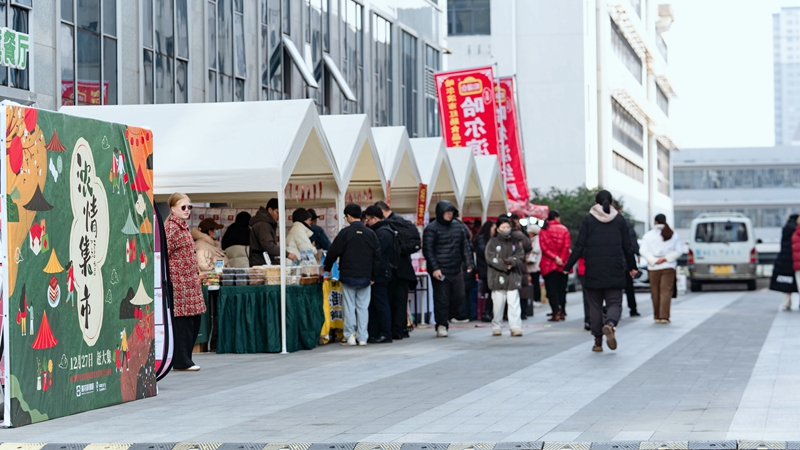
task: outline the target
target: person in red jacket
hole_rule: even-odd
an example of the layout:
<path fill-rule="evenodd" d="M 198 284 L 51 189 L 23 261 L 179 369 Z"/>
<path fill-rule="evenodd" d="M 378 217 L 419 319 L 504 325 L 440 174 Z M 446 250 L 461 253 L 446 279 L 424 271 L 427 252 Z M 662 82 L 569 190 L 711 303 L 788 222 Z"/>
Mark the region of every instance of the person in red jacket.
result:
<path fill-rule="evenodd" d="M 800 286 L 800 217 L 798 217 L 797 222 L 797 226 L 792 236 L 792 249 L 793 267 L 795 271 L 795 275 L 797 282 L 798 286 Z"/>
<path fill-rule="evenodd" d="M 566 296 L 568 276 L 563 271 L 564 266 L 570 254 L 571 240 L 568 229 L 561 222 L 560 213 L 556 210 L 551 210 L 547 221 L 541 231 L 539 237 L 542 254 L 540 269 L 545 282 L 545 287 L 552 311 L 552 317 L 547 321 L 556 322 L 565 319 Z"/>

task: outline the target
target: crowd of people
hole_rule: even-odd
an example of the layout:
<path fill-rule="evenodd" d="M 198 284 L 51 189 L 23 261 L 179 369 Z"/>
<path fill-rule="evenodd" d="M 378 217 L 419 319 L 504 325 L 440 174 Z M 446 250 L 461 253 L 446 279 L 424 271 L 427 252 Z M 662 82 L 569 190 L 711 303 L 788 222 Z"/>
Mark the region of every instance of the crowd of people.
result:
<path fill-rule="evenodd" d="M 637 272 L 637 257 L 647 260 L 655 323 L 670 324 L 670 305 L 675 292 L 677 259 L 683 254 L 678 236 L 669 226 L 663 213 L 655 216 L 653 228 L 643 236 L 640 248 L 632 225 L 608 191 L 599 191 L 595 204 L 582 220 L 575 243 L 557 210 L 551 210 L 542 225 L 531 223 L 523 227 L 517 214 L 506 214 L 477 226 L 475 231 L 460 219 L 457 207 L 449 201 L 439 201 L 435 208 L 435 216 L 420 235 L 416 225 L 393 212 L 383 200 L 363 209 L 357 204 L 348 204 L 342 212 L 348 224 L 331 242 L 316 222 L 318 218 L 313 209 L 297 208 L 292 215 L 292 225 L 287 233 L 285 254 L 281 254 L 277 226 L 280 217 L 277 199 L 272 199 L 253 216 L 242 211 L 221 238 L 222 224 L 206 218 L 191 230 L 186 223 L 192 209 L 188 196 L 176 193 L 168 200 L 171 212 L 165 226 L 174 287 L 176 352 L 175 363 L 176 370 L 200 370 L 190 357 L 205 306 L 198 277 L 186 275 L 214 269 L 216 265 L 246 267 L 279 263 L 282 257 L 296 262 L 302 252 L 326 250 L 323 271 L 328 275 L 337 261 L 343 294 L 344 346 L 390 343 L 408 337 L 408 293 L 418 285 L 411 257 L 421 249 L 431 281 L 436 337 L 447 337 L 450 325 L 479 320 L 491 323 L 492 336 L 502 336 L 504 318 L 513 337 L 523 336 L 522 321 L 533 313 L 533 305 L 546 297 L 551 307 L 548 322 L 565 321 L 568 274 L 575 268 L 583 289 L 584 327 L 594 336 L 593 351 L 603 351 L 603 336 L 609 349 L 616 349 L 616 327 L 620 320 L 624 293 L 632 317 L 639 316 L 632 281 Z M 800 231 L 784 232 L 791 258 L 793 236 L 800 248 Z M 794 270 L 798 270 L 798 249 L 794 249 Z"/>
<path fill-rule="evenodd" d="M 773 267 L 773 272 L 770 283 L 770 289 L 775 291 L 782 292 L 784 296 L 782 307 L 783 311 L 790 311 L 792 304 L 792 294 L 797 293 L 800 286 L 800 216 L 797 214 L 792 214 L 788 219 L 782 230 L 781 243 L 778 256 Z"/>

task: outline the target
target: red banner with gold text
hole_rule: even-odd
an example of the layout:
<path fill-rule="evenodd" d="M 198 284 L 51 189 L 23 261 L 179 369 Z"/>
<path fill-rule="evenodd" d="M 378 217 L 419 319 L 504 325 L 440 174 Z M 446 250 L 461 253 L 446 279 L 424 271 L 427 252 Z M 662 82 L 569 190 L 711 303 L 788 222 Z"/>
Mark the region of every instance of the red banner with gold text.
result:
<path fill-rule="evenodd" d="M 457 147 L 470 148 L 474 155 L 498 155 L 498 133 L 496 117 L 495 85 L 492 66 L 487 67 L 436 73 L 435 77 L 437 89 L 440 117 L 442 124 L 442 133 L 447 147 Z"/>
<path fill-rule="evenodd" d="M 425 214 L 427 198 L 427 185 L 420 182 L 418 190 L 418 200 L 417 211 L 416 226 L 424 226 Z"/>
<path fill-rule="evenodd" d="M 515 98 L 515 86 L 513 77 L 505 77 L 499 79 L 497 86 L 497 117 L 499 146 L 503 161 L 503 173 L 506 186 L 507 197 L 509 200 L 527 202 L 529 198 L 525 169 L 524 159 Z"/>

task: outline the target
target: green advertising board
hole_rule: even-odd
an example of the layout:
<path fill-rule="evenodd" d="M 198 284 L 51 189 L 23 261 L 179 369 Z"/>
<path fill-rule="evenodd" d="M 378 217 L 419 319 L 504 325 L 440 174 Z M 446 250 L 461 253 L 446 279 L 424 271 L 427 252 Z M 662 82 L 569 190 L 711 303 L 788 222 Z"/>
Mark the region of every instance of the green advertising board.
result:
<path fill-rule="evenodd" d="M 2 171 L 2 219 L 4 351 L 2 368 L 5 391 L 4 426 L 19 426 L 156 395 L 153 301 L 154 297 L 152 133 L 146 129 L 98 121 L 4 103 L 0 107 L 6 123 L 6 162 Z"/>

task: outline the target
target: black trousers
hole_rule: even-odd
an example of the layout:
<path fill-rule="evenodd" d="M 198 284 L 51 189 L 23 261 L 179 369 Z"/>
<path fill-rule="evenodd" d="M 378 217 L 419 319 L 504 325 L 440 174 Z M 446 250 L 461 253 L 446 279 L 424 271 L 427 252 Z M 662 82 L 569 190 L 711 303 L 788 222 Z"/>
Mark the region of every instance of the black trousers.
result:
<path fill-rule="evenodd" d="M 632 311 L 637 311 L 637 304 L 635 296 L 635 291 L 633 283 L 633 279 L 626 272 L 625 276 L 626 282 L 625 292 L 626 292 L 628 308 Z"/>
<path fill-rule="evenodd" d="M 192 351 L 198 336 L 201 320 L 201 315 L 174 317 L 173 322 L 173 335 L 175 341 L 173 359 L 173 367 L 176 369 L 187 369 L 195 365 L 192 359 Z"/>
<path fill-rule="evenodd" d="M 567 289 L 568 275 L 558 271 L 553 271 L 544 276 L 545 285 L 549 302 L 553 313 L 563 311 L 566 305 L 566 293 Z"/>
<path fill-rule="evenodd" d="M 409 281 L 394 278 L 389 282 L 388 291 L 389 302 L 391 313 L 391 331 L 393 335 L 399 335 L 403 336 L 407 333 L 408 319 L 408 303 Z"/>
<path fill-rule="evenodd" d="M 392 318 L 389 303 L 388 291 L 389 281 L 380 282 L 376 281 L 371 287 L 370 293 L 371 293 L 369 308 L 368 332 L 371 337 L 381 337 L 392 338 Z"/>
<path fill-rule="evenodd" d="M 464 278 L 461 273 L 445 275 L 445 279 L 441 281 L 431 277 L 434 294 L 434 315 L 437 326 L 442 325 L 449 329 L 449 318 L 457 315 L 459 309 L 465 300 Z"/>
<path fill-rule="evenodd" d="M 534 272 L 530 274 L 531 276 L 531 283 L 533 290 L 533 300 L 536 302 L 541 302 L 541 287 L 539 282 L 540 272 Z"/>
<path fill-rule="evenodd" d="M 590 316 L 590 310 L 586 292 L 586 288 L 584 282 L 585 276 L 581 275 L 577 275 L 579 280 L 582 288 L 583 303 L 584 313 L 584 323 L 587 324 L 591 323 Z"/>
<path fill-rule="evenodd" d="M 622 309 L 622 289 L 584 289 L 584 295 L 590 308 L 591 332 L 594 337 L 602 337 L 602 328 L 606 323 L 615 326 L 619 323 Z M 604 317 L 604 301 L 606 307 L 605 320 Z"/>

